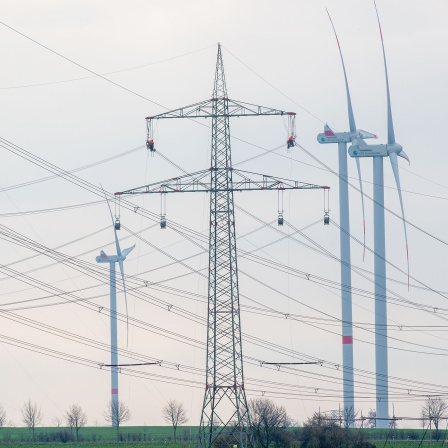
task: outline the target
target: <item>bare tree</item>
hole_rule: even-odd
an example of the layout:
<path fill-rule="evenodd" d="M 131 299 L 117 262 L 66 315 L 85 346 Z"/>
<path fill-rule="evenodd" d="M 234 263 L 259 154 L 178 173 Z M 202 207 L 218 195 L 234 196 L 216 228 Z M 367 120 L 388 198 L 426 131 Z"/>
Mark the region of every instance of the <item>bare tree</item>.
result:
<path fill-rule="evenodd" d="M 79 431 L 80 428 L 85 426 L 87 422 L 87 418 L 86 414 L 78 404 L 72 404 L 65 414 L 65 419 L 67 424 L 70 428 L 74 428 L 76 432 L 76 441 L 78 441 Z"/>
<path fill-rule="evenodd" d="M 128 406 L 124 403 L 118 400 L 116 401 L 110 401 L 106 409 L 103 414 L 107 422 L 112 424 L 112 426 L 116 426 L 117 430 L 117 441 L 119 441 L 119 429 L 122 424 L 126 422 L 131 418 L 131 414 Z"/>
<path fill-rule="evenodd" d="M 352 446 L 351 434 L 356 434 L 344 428 L 341 422 L 341 417 L 334 417 L 335 411 L 330 411 L 329 413 L 323 414 L 315 412 L 303 425 L 301 436 L 302 443 L 301 447 L 305 448 L 326 447 L 330 448 L 337 447 L 345 447 Z"/>
<path fill-rule="evenodd" d="M 61 417 L 55 416 L 52 420 L 52 424 L 57 427 L 60 427 L 61 426 L 63 421 Z"/>
<path fill-rule="evenodd" d="M 32 403 L 29 399 L 28 402 L 25 402 L 21 409 L 22 415 L 22 420 L 25 425 L 32 430 L 33 440 L 35 442 L 35 427 L 41 423 L 43 419 L 43 414 L 41 410 L 37 405 Z"/>
<path fill-rule="evenodd" d="M 394 429 L 396 429 L 398 426 L 397 420 L 394 416 L 392 419 L 390 419 L 388 424 L 389 428 Z"/>
<path fill-rule="evenodd" d="M 357 418 L 359 414 L 359 411 L 355 411 L 353 404 L 349 407 L 344 407 L 343 414 L 343 419 L 345 428 L 349 428 L 354 426 Z"/>
<path fill-rule="evenodd" d="M 367 415 L 367 422 L 366 426 L 370 428 L 376 428 L 376 411 L 373 409 L 369 409 L 369 411 Z"/>
<path fill-rule="evenodd" d="M 436 430 L 438 433 L 440 420 L 446 416 L 448 408 L 448 403 L 443 399 L 439 397 L 434 397 L 428 396 L 425 402 L 422 406 L 421 412 L 422 420 L 422 426 L 425 426 L 428 420 L 431 427 L 431 423 L 433 423 Z"/>
<path fill-rule="evenodd" d="M 331 410 L 326 413 L 328 417 L 338 423 L 340 427 L 350 428 L 354 426 L 359 413 L 359 411 L 355 411 L 354 407 L 352 404 L 350 407 L 346 407 L 342 408 L 340 407 L 336 410 Z"/>
<path fill-rule="evenodd" d="M 304 422 L 300 435 L 301 443 L 300 448 L 316 448 L 320 447 L 331 448 L 373 448 L 376 447 L 366 440 L 366 433 L 363 431 L 353 431 L 341 424 L 340 418 L 333 418 L 330 412 L 323 414 L 315 412 L 308 420 Z"/>
<path fill-rule="evenodd" d="M 6 412 L 3 405 L 0 402 L 0 427 L 3 427 L 6 423 L 7 418 L 6 416 Z"/>
<path fill-rule="evenodd" d="M 259 445 L 264 448 L 268 448 L 273 438 L 274 434 L 287 427 L 290 426 L 291 420 L 287 414 L 285 408 L 282 406 L 277 406 L 272 400 L 265 398 L 258 398 L 250 400 L 249 405 L 251 420 L 254 436 Z"/>
<path fill-rule="evenodd" d="M 177 427 L 187 422 L 188 420 L 185 407 L 182 403 L 172 399 L 167 402 L 167 403 L 162 409 L 162 415 L 165 421 L 173 426 L 174 436 L 174 441 L 176 441 L 176 435 Z"/>

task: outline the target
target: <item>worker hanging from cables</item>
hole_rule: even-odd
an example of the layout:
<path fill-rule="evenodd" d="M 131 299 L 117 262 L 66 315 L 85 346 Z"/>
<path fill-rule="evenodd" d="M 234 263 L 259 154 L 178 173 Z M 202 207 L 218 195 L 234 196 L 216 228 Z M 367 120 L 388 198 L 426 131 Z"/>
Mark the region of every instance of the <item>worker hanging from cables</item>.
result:
<path fill-rule="evenodd" d="M 292 135 L 290 135 L 287 141 L 287 149 L 289 149 L 294 146 L 294 139 Z"/>
<path fill-rule="evenodd" d="M 288 132 L 287 147 L 288 153 L 290 149 L 291 148 L 295 146 L 295 139 L 296 135 L 295 130 L 295 116 L 296 114 L 292 112 L 288 112 Z"/>
<path fill-rule="evenodd" d="M 147 125 L 147 139 L 146 144 L 147 148 L 150 152 L 151 156 L 154 156 L 155 151 L 154 140 L 153 125 L 153 121 L 151 117 L 147 117 L 146 119 Z"/>

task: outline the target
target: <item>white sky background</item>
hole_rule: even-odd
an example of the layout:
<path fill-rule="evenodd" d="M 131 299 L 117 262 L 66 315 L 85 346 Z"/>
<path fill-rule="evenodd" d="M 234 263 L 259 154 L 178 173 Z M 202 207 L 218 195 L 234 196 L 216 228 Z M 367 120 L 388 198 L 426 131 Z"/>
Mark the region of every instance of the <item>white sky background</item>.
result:
<path fill-rule="evenodd" d="M 372 1 L 304 2 L 233 1 L 103 2 L 8 1 L 2 3 L 2 21 L 77 62 L 101 74 L 143 65 L 147 66 L 107 76 L 118 83 L 170 109 L 211 97 L 217 45 L 221 41 L 230 98 L 297 112 L 297 142 L 337 171 L 337 149 L 317 144 L 316 137 L 326 121 L 336 130 L 348 130 L 345 90 L 336 42 L 324 6 L 328 7 L 337 28 L 346 63 L 357 127 L 378 134 L 380 143 L 387 138 L 385 85 L 380 40 Z M 163 112 L 162 108 L 97 78 L 55 83 L 91 75 L 85 71 L 0 25 L 0 115 L 0 136 L 69 171 L 143 145 L 146 137 L 144 117 Z M 442 145 L 447 99 L 446 22 L 448 7 L 443 0 L 426 2 L 378 0 L 387 55 L 396 138 L 412 161 L 398 160 L 407 220 L 443 240 L 446 234 L 448 186 L 445 171 L 448 160 Z M 110 396 L 109 372 L 81 366 L 11 346 L 2 339 L 0 358 L 2 385 L 0 397 L 11 421 L 20 426 L 20 406 L 29 398 L 41 405 L 48 426 L 74 402 L 84 407 L 91 425 L 103 423 L 102 413 Z M 389 389 L 396 416 L 419 416 L 421 401 L 413 395 L 411 380 L 434 384 L 430 390 L 446 394 L 446 322 L 441 314 L 448 304 L 442 295 L 389 281 L 390 295 L 438 309 L 431 314 L 389 301 L 390 340 L 389 371 L 401 389 Z M 99 198 L 61 179 L 1 192 L 1 223 L 52 249 L 101 229 L 105 229 L 60 250 L 93 264 L 100 247 L 111 253 L 115 251 L 108 213 L 105 203 L 68 211 L 8 217 L 3 214 L 92 202 Z M 292 417 L 301 423 L 316 410 L 334 410 L 342 400 L 341 374 L 337 369 L 310 365 L 296 374 L 272 370 L 246 363 L 245 372 L 249 398 L 265 394 L 285 406 Z M 281 293 L 273 292 L 240 273 L 240 294 L 246 296 L 240 299 L 243 306 L 268 306 L 284 313 L 327 318 L 309 306 L 340 319 L 339 290 L 322 286 L 240 259 L 240 270 L 266 282 Z M 165 376 L 140 379 L 120 374 L 120 396 L 131 408 L 133 424 L 162 425 L 161 408 L 169 398 L 184 401 L 192 424 L 199 423 L 204 381 L 200 374 L 163 366 L 141 368 L 137 371 Z M 243 311 L 243 332 L 310 356 L 341 364 L 340 324 L 280 319 Z M 130 155 L 77 173 L 80 177 L 113 193 L 180 174 L 160 157 L 149 158 L 144 147 Z M 173 120 L 159 123 L 155 143 L 162 153 L 189 172 L 209 167 L 210 131 L 193 123 Z M 373 302 L 371 294 L 353 295 L 355 368 L 366 371 L 366 378 L 356 374 L 357 408 L 366 412 L 375 406 L 374 389 Z M 297 148 L 290 155 L 285 148 L 242 165 L 242 169 L 331 186 L 331 218 L 338 222 L 337 178 Z M 18 315 L 108 344 L 110 324 L 106 315 L 72 304 L 18 311 Z M 448 291 L 445 274 L 446 245 L 408 225 L 411 275 L 436 290 Z M 201 369 L 205 367 L 205 351 L 131 325 L 129 349 L 133 353 Z M 289 239 L 256 253 L 282 264 L 339 283 L 339 264 Z M 170 262 L 169 258 L 121 230 L 122 246 L 138 245 L 125 264 L 126 273 L 154 283 L 189 272 L 181 265 L 147 272 Z M 100 306 L 109 306 L 109 287 L 69 267 L 51 266 L 28 274 L 36 279 L 67 291 L 96 286 L 76 294 Z M 110 354 L 7 320 L 3 313 L 0 334 L 108 364 Z M 129 294 L 129 317 L 205 342 L 205 327 Z M 287 136 L 282 117 L 238 118 L 231 122 L 232 135 L 269 150 L 283 144 Z M 167 219 L 208 235 L 208 196 L 198 194 L 167 197 Z M 297 191 L 285 194 L 285 220 L 298 229 L 323 218 L 323 203 L 321 191 Z M 206 279 L 193 274 L 164 284 L 200 295 L 198 301 L 148 288 L 147 294 L 205 318 Z M 44 177 L 49 173 L 2 149 L 1 188 Z M 178 259 L 199 253 L 199 249 L 168 228 L 162 232 L 156 224 L 141 236 Z M 277 194 L 254 192 L 235 195 L 237 205 L 269 223 L 277 219 Z M 405 246 L 401 220 L 386 212 L 387 260 L 405 271 Z M 30 304 L 5 305 L 46 295 L 42 292 L 2 274 L 0 300 L 3 310 Z M 338 228 L 320 223 L 305 232 L 318 244 L 339 255 Z M 285 362 L 304 359 L 282 355 L 244 341 L 244 356 L 259 360 Z M 266 245 L 282 236 L 273 230 L 264 229 L 238 241 L 239 249 L 249 250 Z M 34 253 L 0 239 L 3 266 L 28 257 Z M 362 240 L 362 223 L 359 193 L 350 189 L 352 235 Z M 399 213 L 399 202 L 390 165 L 385 159 L 386 206 Z M 233 164 L 265 152 L 261 149 L 233 140 Z M 155 223 L 122 209 L 122 224 L 137 233 Z M 257 229 L 261 224 L 236 209 L 237 231 L 240 236 Z M 363 263 L 361 245 L 352 244 L 352 264 L 372 272 L 374 259 L 368 252 Z M 22 273 L 51 264 L 49 258 L 41 256 L 10 266 Z M 134 204 L 160 214 L 159 196 L 132 197 Z M 372 195 L 372 161 L 362 159 L 365 193 Z M 366 199 L 367 245 L 373 247 L 372 202 Z M 353 287 L 371 292 L 374 284 L 353 273 Z M 186 261 L 194 270 L 207 267 L 206 254 Z M 388 277 L 406 283 L 406 276 L 388 266 Z M 126 349 L 126 326 L 119 324 L 120 348 Z M 201 388 L 168 384 L 173 378 L 186 381 Z M 349 160 L 350 175 L 357 184 L 354 160 Z M 50 304 L 60 300 L 52 298 L 31 303 Z M 124 313 L 123 296 L 119 295 L 119 310 Z M 284 384 L 280 389 L 264 381 L 271 381 Z M 123 355 L 120 362 L 136 362 Z M 442 326 L 422 329 L 415 325 Z"/>

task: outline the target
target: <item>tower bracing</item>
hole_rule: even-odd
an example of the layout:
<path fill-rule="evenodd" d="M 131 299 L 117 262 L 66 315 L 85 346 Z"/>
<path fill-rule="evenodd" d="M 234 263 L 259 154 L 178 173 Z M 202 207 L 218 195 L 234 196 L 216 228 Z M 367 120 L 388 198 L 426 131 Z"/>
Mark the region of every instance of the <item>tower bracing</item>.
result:
<path fill-rule="evenodd" d="M 210 117 L 212 122 L 211 163 L 209 169 L 161 182 L 120 192 L 115 195 L 128 195 L 145 193 L 162 194 L 188 192 L 210 192 L 208 301 L 207 324 L 206 381 L 198 438 L 198 447 L 210 448 L 216 445 L 243 448 L 253 446 L 251 423 L 244 381 L 239 293 L 237 251 L 235 230 L 234 191 L 264 191 L 294 189 L 314 189 L 329 188 L 232 169 L 230 129 L 229 124 L 230 117 L 273 115 L 287 115 L 294 118 L 295 113 L 239 102 L 228 98 L 221 49 L 219 44 L 212 99 L 147 118 L 148 135 L 147 146 L 150 151 L 155 152 L 156 148 L 152 132 L 154 120 L 169 118 L 183 118 Z"/>
<path fill-rule="evenodd" d="M 223 189 L 232 189 L 233 185 L 230 136 L 227 93 L 224 69 L 222 61 L 221 49 L 219 46 L 212 101 L 213 105 L 211 167 L 210 225 L 207 337 L 206 384 L 199 433 L 199 445 L 209 448 L 221 431 L 220 437 L 234 439 L 226 441 L 229 445 L 237 444 L 241 447 L 251 445 L 250 419 L 244 385 L 239 298 L 238 271 L 235 229 L 234 202 L 233 191 L 217 191 Z"/>

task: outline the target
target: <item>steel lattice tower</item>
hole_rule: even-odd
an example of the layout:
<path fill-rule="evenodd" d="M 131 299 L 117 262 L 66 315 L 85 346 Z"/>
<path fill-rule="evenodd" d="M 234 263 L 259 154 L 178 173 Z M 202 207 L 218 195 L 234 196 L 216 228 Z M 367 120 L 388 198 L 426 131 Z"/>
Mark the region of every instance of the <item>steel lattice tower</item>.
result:
<path fill-rule="evenodd" d="M 212 99 L 203 101 L 146 118 L 148 131 L 147 146 L 153 156 L 156 152 L 153 129 L 154 120 L 181 118 L 185 119 L 212 118 L 211 168 L 116 193 L 118 196 L 140 194 L 165 194 L 192 192 L 206 192 L 210 194 L 210 223 L 209 254 L 206 383 L 197 445 L 201 448 L 212 448 L 215 444 L 230 448 L 236 445 L 240 448 L 249 448 L 252 444 L 252 434 L 248 406 L 244 387 L 243 360 L 239 298 L 238 274 L 233 191 L 278 191 L 302 189 L 329 189 L 321 186 L 239 170 L 232 168 L 229 119 L 233 117 L 287 116 L 289 124 L 287 148 L 293 147 L 295 134 L 294 125 L 295 113 L 228 99 L 221 49 L 219 44 Z M 165 213 L 161 212 L 161 228 L 167 228 Z"/>
<path fill-rule="evenodd" d="M 220 45 L 218 51 L 212 102 L 212 133 L 209 262 L 206 387 L 199 432 L 199 444 L 206 448 L 212 446 L 218 434 L 224 438 L 231 436 L 231 440 L 226 440 L 227 445 L 237 444 L 239 448 L 251 445 L 250 420 L 244 385 L 239 297 L 237 256 L 236 245 L 232 169 L 227 89 Z"/>

